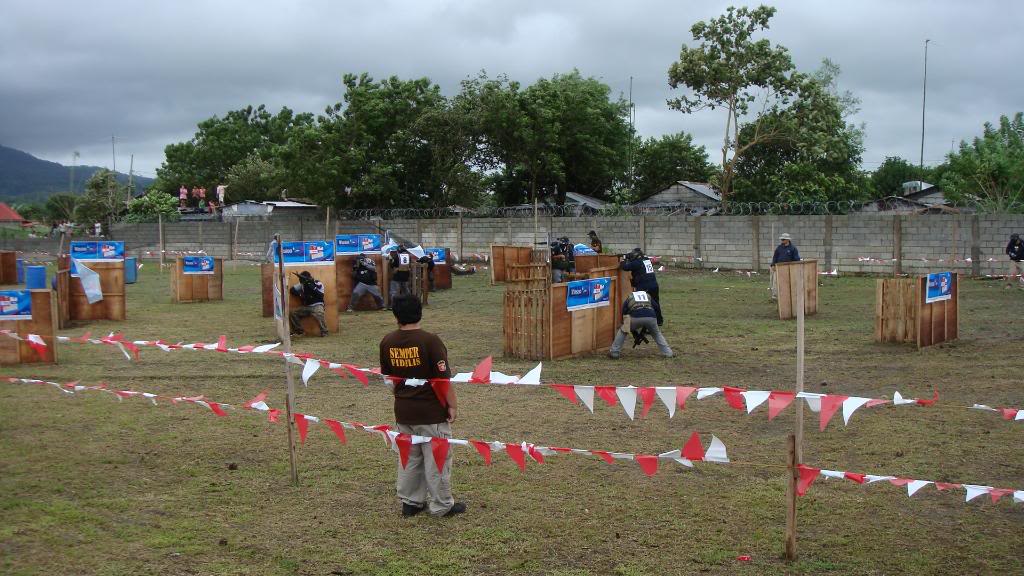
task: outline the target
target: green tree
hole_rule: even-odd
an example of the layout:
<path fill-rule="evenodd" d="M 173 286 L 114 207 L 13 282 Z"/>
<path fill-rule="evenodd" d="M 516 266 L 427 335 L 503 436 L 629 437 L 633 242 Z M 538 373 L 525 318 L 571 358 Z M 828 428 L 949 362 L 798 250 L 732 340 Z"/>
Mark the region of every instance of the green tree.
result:
<path fill-rule="evenodd" d="M 795 75 L 799 82 L 793 100 L 788 106 L 776 105 L 741 127 L 739 139 L 750 144 L 736 165 L 734 200 L 749 202 L 771 202 L 794 203 L 861 200 L 867 196 L 868 185 L 859 167 L 863 150 L 863 128 L 845 122 L 846 117 L 856 111 L 858 102 L 850 93 L 838 93 L 835 82 L 840 68 L 826 59 L 821 68 L 811 75 Z"/>
<path fill-rule="evenodd" d="M 79 198 L 75 211 L 75 219 L 79 222 L 87 225 L 96 222 L 101 222 L 108 228 L 121 212 L 125 210 L 128 197 L 127 188 L 117 183 L 114 173 L 106 168 L 96 172 L 86 183 L 84 194 Z"/>
<path fill-rule="evenodd" d="M 941 180 L 941 185 L 947 198 L 959 205 L 972 205 L 985 212 L 1002 213 L 1024 213 L 1024 114 L 1018 112 L 1012 117 L 1000 116 L 998 127 L 985 122 L 982 135 L 971 142 L 961 141 L 959 150 L 947 156 L 947 165 Z"/>
<path fill-rule="evenodd" d="M 707 153 L 704 147 L 694 145 L 691 134 L 682 133 L 665 135 L 658 139 L 650 138 L 639 143 L 636 152 L 633 187 L 635 198 L 640 199 L 648 197 L 664 189 L 675 182 L 682 180 L 706 183 L 713 173 L 713 166 L 709 163 Z"/>
<path fill-rule="evenodd" d="M 871 175 L 870 179 L 873 193 L 875 197 L 880 198 L 891 196 L 901 196 L 903 190 L 902 186 L 905 182 L 923 179 L 918 167 L 900 157 L 890 156 L 885 159 Z"/>
<path fill-rule="evenodd" d="M 69 221 L 73 220 L 75 210 L 79 197 L 71 194 L 55 194 L 47 199 L 44 208 L 47 220 L 52 223 L 60 221 Z"/>
<path fill-rule="evenodd" d="M 688 113 L 703 109 L 725 108 L 726 117 L 721 160 L 722 172 L 718 183 L 724 203 L 731 194 L 736 164 L 751 148 L 777 137 L 775 125 L 769 124 L 760 129 L 741 134 L 740 125 L 757 99 L 763 98 L 762 109 L 766 110 L 786 105 L 797 88 L 798 80 L 792 60 L 786 47 L 772 45 L 767 39 L 753 40 L 754 33 L 765 29 L 777 10 L 767 6 L 760 6 L 755 9 L 729 7 L 724 15 L 705 22 L 698 22 L 691 27 L 692 36 L 699 44 L 692 48 L 682 45 L 679 60 L 671 65 L 668 72 L 669 83 L 672 88 L 686 87 L 691 93 L 668 101 L 672 108 Z"/>
<path fill-rule="evenodd" d="M 11 208 L 26 220 L 35 222 L 44 220 L 46 216 L 45 208 L 43 205 L 31 203 L 16 203 Z"/>
<path fill-rule="evenodd" d="M 180 216 L 178 209 L 178 200 L 173 196 L 159 191 L 151 190 L 144 195 L 129 202 L 128 211 L 124 218 L 124 222 L 156 222 L 161 214 L 164 221 L 177 221 Z"/>
<path fill-rule="evenodd" d="M 225 180 L 228 186 L 225 197 L 225 203 L 234 203 L 246 200 L 280 200 L 284 182 L 284 173 L 272 160 L 264 160 L 258 154 L 254 153 L 228 169 Z"/>

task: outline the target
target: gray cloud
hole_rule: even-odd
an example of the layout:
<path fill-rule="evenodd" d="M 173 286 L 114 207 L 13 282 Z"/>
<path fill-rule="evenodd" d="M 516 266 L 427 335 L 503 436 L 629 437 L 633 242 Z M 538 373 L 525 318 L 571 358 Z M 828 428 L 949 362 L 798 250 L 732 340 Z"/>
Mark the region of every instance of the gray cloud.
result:
<path fill-rule="evenodd" d="M 668 109 L 667 67 L 675 60 L 693 22 L 719 15 L 727 2 L 445 1 L 336 2 L 310 0 L 290 2 L 90 2 L 86 3 L 6 2 L 0 27 L 0 143 L 67 164 L 73 150 L 80 150 L 83 164 L 111 165 L 110 134 L 117 135 L 117 168 L 127 168 L 129 155 L 134 153 L 136 169 L 150 176 L 161 162 L 164 144 L 189 138 L 200 120 L 253 103 L 316 112 L 341 98 L 340 77 L 345 72 L 369 72 L 372 76 L 429 77 L 452 95 L 461 80 L 484 69 L 491 74 L 504 73 L 525 83 L 574 68 L 609 83 L 615 93 L 627 94 L 631 75 L 639 133 L 650 137 L 686 129 L 717 158 L 725 119 L 717 111 L 685 115 Z M 975 136 L 984 122 L 1020 110 L 1024 83 L 1013 60 L 1024 52 L 1024 39 L 1016 29 L 1024 14 L 1024 4 L 1004 2 L 798 2 L 774 2 L 779 9 L 767 37 L 789 48 L 801 70 L 811 70 L 826 56 L 842 65 L 841 87 L 852 91 L 864 101 L 855 121 L 867 123 L 865 167 L 871 168 L 890 154 L 917 160 L 920 143 L 921 88 L 924 39 L 931 37 L 925 163 L 940 161 L 953 140 Z"/>

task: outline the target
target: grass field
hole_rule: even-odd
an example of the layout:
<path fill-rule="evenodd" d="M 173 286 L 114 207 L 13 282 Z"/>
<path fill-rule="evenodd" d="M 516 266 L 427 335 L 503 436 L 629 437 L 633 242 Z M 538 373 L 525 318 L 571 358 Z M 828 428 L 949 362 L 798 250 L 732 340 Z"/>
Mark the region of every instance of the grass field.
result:
<path fill-rule="evenodd" d="M 546 388 L 462 386 L 454 436 L 645 453 L 678 449 L 693 430 L 722 438 L 735 465 L 699 464 L 694 470 L 663 463 L 657 476 L 646 478 L 636 464 L 562 455 L 520 470 L 501 453 L 490 468 L 472 451 L 455 447 L 454 490 L 470 511 L 455 519 L 401 518 L 394 494 L 395 458 L 378 438 L 354 432 L 342 447 L 326 427 L 313 425 L 299 455 L 301 486 L 289 485 L 286 428 L 243 412 L 220 418 L 195 405 L 174 406 L 93 393 L 66 396 L 51 388 L 1 383 L 0 388 L 0 572 L 7 574 L 299 574 L 303 575 L 546 574 L 559 576 L 669 574 L 982 574 L 1023 572 L 1024 506 L 980 498 L 965 504 L 962 491 L 939 493 L 930 485 L 908 500 L 905 490 L 883 482 L 865 486 L 819 479 L 799 504 L 799 561 L 782 562 L 785 471 L 741 463 L 783 464 L 795 411 L 792 406 L 769 424 L 764 405 L 751 415 L 728 408 L 721 397 L 690 401 L 672 420 L 658 404 L 646 420 L 629 421 L 621 411 L 598 402 L 593 415 Z M 991 282 L 964 280 L 961 290 L 961 341 L 926 349 L 873 343 L 874 279 L 828 277 L 820 289 L 820 314 L 807 320 L 807 390 L 875 397 L 929 397 L 936 387 L 942 399 L 937 406 L 861 409 L 846 428 L 838 415 L 823 433 L 809 411 L 804 461 L 823 468 L 1017 488 L 1024 488 L 1023 423 L 1005 422 L 996 414 L 956 408 L 977 402 L 1000 406 L 1024 406 L 1024 294 Z M 678 356 L 662 360 L 652 344 L 613 361 L 601 355 L 544 363 L 543 381 L 575 384 L 738 386 L 755 389 L 790 389 L 794 379 L 795 323 L 776 320 L 763 276 L 676 272 L 660 275 L 668 339 Z M 270 405 L 284 409 L 281 359 L 202 352 L 145 350 L 136 364 L 105 347 L 68 344 L 60 347 L 61 365 L 8 367 L 5 375 L 93 383 L 177 396 L 203 394 L 212 400 L 239 404 L 270 387 Z M 242 266 L 225 273 L 225 302 L 187 305 L 170 304 L 168 276 L 147 264 L 129 294 L 128 322 L 91 324 L 64 333 L 123 331 L 130 338 L 211 342 L 224 333 L 231 345 L 272 341 L 272 322 L 260 317 L 258 267 Z M 501 293 L 481 276 L 455 279 L 455 289 L 432 295 L 424 326 L 444 337 L 454 370 L 469 371 L 483 356 L 495 355 L 494 370 L 522 374 L 536 363 L 501 358 Z M 392 423 L 391 398 L 381 384 L 365 388 L 323 370 L 297 393 L 297 411 L 366 423 Z M 377 343 L 394 325 L 389 313 L 346 314 L 342 334 L 297 340 L 294 349 L 365 366 L 377 366 Z"/>

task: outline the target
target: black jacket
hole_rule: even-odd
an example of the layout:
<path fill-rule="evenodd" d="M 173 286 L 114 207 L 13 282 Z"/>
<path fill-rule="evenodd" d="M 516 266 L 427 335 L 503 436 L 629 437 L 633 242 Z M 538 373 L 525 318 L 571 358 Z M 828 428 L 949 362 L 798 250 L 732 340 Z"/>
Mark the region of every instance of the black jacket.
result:
<path fill-rule="evenodd" d="M 648 296 L 648 302 L 639 302 L 635 300 L 633 295 L 631 294 L 622 305 L 622 314 L 635 318 L 641 318 L 646 317 L 653 318 L 657 318 L 660 313 L 660 307 L 657 301 Z"/>
<path fill-rule="evenodd" d="M 632 285 L 635 290 L 646 291 L 658 291 L 658 285 L 653 264 L 648 257 L 644 257 L 631 260 L 624 260 L 620 265 L 620 269 L 631 272 L 631 277 Z"/>
<path fill-rule="evenodd" d="M 773 255 L 772 264 L 783 262 L 795 262 L 801 260 L 799 253 L 795 245 L 791 243 L 787 246 L 780 244 L 776 249 Z"/>
<path fill-rule="evenodd" d="M 1024 260 L 1024 241 L 1020 240 L 1016 242 L 1010 241 L 1007 246 L 1005 251 L 1011 260 L 1019 262 Z"/>
<path fill-rule="evenodd" d="M 377 284 L 377 274 L 375 268 L 357 262 L 356 266 L 354 268 L 354 276 L 357 283 L 361 283 L 371 287 Z"/>
<path fill-rule="evenodd" d="M 303 283 L 297 284 L 291 287 L 291 293 L 300 298 L 304 306 L 310 306 L 324 303 L 324 299 L 325 289 L 323 284 L 317 279 L 310 283 Z"/>

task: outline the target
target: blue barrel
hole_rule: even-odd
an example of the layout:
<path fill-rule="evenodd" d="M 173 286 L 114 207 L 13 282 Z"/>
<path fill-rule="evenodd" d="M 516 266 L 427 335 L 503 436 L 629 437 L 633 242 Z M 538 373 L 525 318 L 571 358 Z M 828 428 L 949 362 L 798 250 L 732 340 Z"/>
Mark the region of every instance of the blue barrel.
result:
<path fill-rule="evenodd" d="M 16 271 L 17 283 L 21 284 L 25 282 L 24 277 L 24 260 L 19 258 L 20 259 L 16 259 Z"/>
<path fill-rule="evenodd" d="M 45 266 L 27 266 L 25 269 L 25 283 L 27 289 L 47 289 L 47 271 Z"/>
<path fill-rule="evenodd" d="M 133 284 L 137 282 L 138 271 L 137 262 L 137 257 L 125 257 L 125 284 Z"/>

